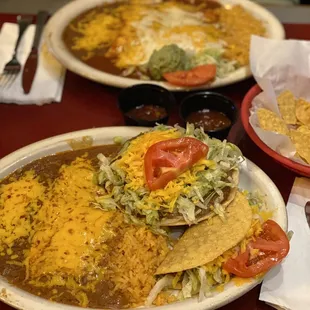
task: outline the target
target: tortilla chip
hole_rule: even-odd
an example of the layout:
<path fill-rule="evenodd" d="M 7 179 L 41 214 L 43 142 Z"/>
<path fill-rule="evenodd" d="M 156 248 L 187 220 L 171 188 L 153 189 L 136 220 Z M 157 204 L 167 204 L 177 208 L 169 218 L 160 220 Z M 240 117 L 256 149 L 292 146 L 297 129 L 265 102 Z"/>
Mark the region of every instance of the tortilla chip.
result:
<path fill-rule="evenodd" d="M 310 128 L 307 126 L 303 125 L 297 128 L 298 133 L 299 132 L 307 134 L 310 134 Z"/>
<path fill-rule="evenodd" d="M 281 119 L 278 115 L 271 111 L 263 108 L 259 108 L 257 111 L 257 114 L 260 127 L 265 130 L 285 135 L 289 135 L 289 131 L 283 119 Z"/>
<path fill-rule="evenodd" d="M 296 107 L 296 116 L 297 118 L 302 124 L 310 126 L 310 103 L 305 100 L 301 98 L 297 100 Z"/>
<path fill-rule="evenodd" d="M 297 130 L 291 130 L 290 132 L 290 136 L 292 141 L 296 148 L 296 150 L 299 156 L 309 164 L 310 164 L 310 142 L 309 144 L 310 138 L 310 132 L 301 132 Z"/>
<path fill-rule="evenodd" d="M 245 196 L 238 191 L 234 200 L 226 209 L 226 222 L 222 221 L 219 216 L 215 216 L 211 220 L 207 220 L 191 227 L 185 232 L 177 243 L 172 251 L 170 251 L 162 263 L 157 269 L 156 274 L 162 274 L 178 272 L 204 265 L 214 260 L 228 250 L 235 246 L 244 239 L 251 226 L 252 218 L 252 210 Z"/>
<path fill-rule="evenodd" d="M 279 108 L 281 115 L 284 120 L 286 124 L 295 125 L 297 120 L 295 114 L 296 108 L 296 101 L 294 95 L 289 91 L 283 91 L 277 98 Z"/>

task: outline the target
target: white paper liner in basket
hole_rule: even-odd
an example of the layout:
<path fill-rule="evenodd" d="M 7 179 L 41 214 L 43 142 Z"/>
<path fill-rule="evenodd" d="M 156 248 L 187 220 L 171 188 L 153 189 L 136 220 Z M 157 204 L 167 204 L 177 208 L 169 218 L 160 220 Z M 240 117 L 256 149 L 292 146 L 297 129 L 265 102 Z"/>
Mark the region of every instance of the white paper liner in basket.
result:
<path fill-rule="evenodd" d="M 265 144 L 278 153 L 298 163 L 309 166 L 306 162 L 296 156 L 296 149 L 289 137 L 261 129 L 257 120 L 256 110 L 261 107 L 271 110 L 281 117 L 276 98 L 283 91 L 288 90 L 292 92 L 296 98 L 302 97 L 310 102 L 310 41 L 286 40 L 272 40 L 252 35 L 250 51 L 250 63 L 252 72 L 255 79 L 263 91 L 253 99 L 249 121 L 253 129 L 258 136 Z"/>

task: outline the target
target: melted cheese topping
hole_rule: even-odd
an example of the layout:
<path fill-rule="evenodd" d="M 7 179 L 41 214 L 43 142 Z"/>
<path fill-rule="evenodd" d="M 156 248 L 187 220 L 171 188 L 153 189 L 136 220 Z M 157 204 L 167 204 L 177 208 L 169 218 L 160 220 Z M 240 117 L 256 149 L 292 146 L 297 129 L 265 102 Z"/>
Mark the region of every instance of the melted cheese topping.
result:
<path fill-rule="evenodd" d="M 106 8 L 101 12 L 91 11 L 74 25 L 70 23 L 70 27 L 80 35 L 74 38 L 74 42 L 73 49 L 87 51 L 86 58 L 92 57 L 96 50 L 106 47 L 109 48 L 106 54 L 107 58 L 114 58 L 115 65 L 120 68 L 124 68 L 132 65 L 136 66 L 144 64 L 148 61 L 152 53 L 166 45 L 175 44 L 184 49 L 196 53 L 208 47 L 210 43 L 217 42 L 220 35 L 220 30 L 212 24 L 208 24 L 205 16 L 203 12 L 193 6 L 175 2 L 161 3 L 152 6 L 139 2 L 131 1 L 131 4 L 122 4 L 113 9 Z M 218 47 L 223 45 L 218 42 Z"/>
<path fill-rule="evenodd" d="M 22 177 L 18 180 L 11 180 L 14 182 L 0 186 L 0 234 L 1 246 L 0 250 L 2 251 L 6 248 L 9 250 L 14 244 L 14 242 L 22 238 L 27 238 L 32 230 L 31 219 L 32 215 L 41 207 L 38 203 L 38 198 L 44 195 L 45 187 L 39 183 L 33 172 L 29 171 Z"/>
<path fill-rule="evenodd" d="M 27 259 L 27 268 L 30 277 L 39 277 L 45 274 L 49 274 L 58 273 L 62 271 L 70 272 L 70 274 L 79 275 L 84 272 L 89 268 L 95 269 L 102 255 L 96 250 L 104 248 L 101 244 L 113 236 L 109 231 L 103 229 L 113 213 L 109 212 L 101 212 L 92 208 L 90 204 L 94 199 L 95 193 L 100 189 L 92 182 L 93 172 L 89 161 L 79 158 L 69 166 L 62 166 L 59 172 L 60 176 L 56 180 L 49 191 L 42 197 L 43 204 L 38 213 L 36 218 L 37 222 L 35 228 L 35 232 L 31 241 L 31 247 Z"/>
<path fill-rule="evenodd" d="M 185 50 L 189 50 L 196 53 L 206 48 L 210 42 L 215 42 L 219 36 L 219 31 L 212 25 L 205 25 L 203 13 L 199 12 L 192 13 L 171 5 L 158 10 L 154 9 L 149 9 L 145 15 L 138 21 L 130 23 L 134 29 L 138 39 L 137 44 L 131 44 L 123 45 L 121 49 L 126 50 L 128 53 L 119 53 L 119 58 L 116 65 L 122 67 L 129 63 L 133 65 L 140 65 L 148 61 L 154 50 L 158 50 L 166 45 L 175 44 Z M 131 53 L 133 56 L 138 46 L 142 47 L 142 52 L 135 55 L 135 58 L 131 58 Z"/>
<path fill-rule="evenodd" d="M 69 25 L 78 34 L 74 37 L 72 49 L 85 51 L 85 60 L 91 57 L 99 50 L 106 50 L 105 57 L 110 58 L 117 68 L 123 69 L 133 66 L 139 66 L 147 63 L 152 53 L 166 45 L 175 44 L 191 54 L 196 54 L 208 48 L 221 48 L 225 50 L 224 57 L 237 61 L 241 66 L 249 63 L 249 49 L 251 35 L 257 35 L 264 36 L 266 31 L 262 21 L 257 19 L 240 5 L 222 7 L 214 9 L 207 9 L 205 2 L 200 5 L 187 4 L 172 0 L 167 2 L 155 1 L 144 1 L 130 0 L 115 7 L 102 7 L 90 11 Z"/>
<path fill-rule="evenodd" d="M 111 43 L 110 42 L 115 40 L 118 36 L 121 25 L 121 21 L 117 18 L 109 14 L 104 13 L 96 13 L 95 11 L 91 11 L 87 16 L 77 23 L 77 25 L 70 24 L 70 28 L 76 32 L 83 33 L 83 37 L 75 38 L 74 43 L 71 49 L 77 50 L 81 49 L 88 52 L 85 58 L 93 57 L 94 50 L 103 48 L 107 48 Z"/>
<path fill-rule="evenodd" d="M 30 244 L 30 248 L 24 251 L 24 261 L 16 261 L 17 255 L 12 255 L 8 264 L 24 265 L 26 269 L 26 279 L 31 284 L 38 287 L 64 286 L 73 291 L 80 304 L 86 306 L 88 302 L 86 294 L 78 291 L 80 279 L 84 274 L 89 274 L 88 281 L 84 289 L 92 290 L 101 278 L 102 269 L 100 263 L 106 254 L 107 247 L 106 242 L 116 235 L 109 227 L 109 221 L 114 213 L 94 209 L 91 205 L 96 193 L 103 191 L 92 182 L 93 170 L 90 161 L 83 158 L 78 158 L 68 166 L 64 165 L 59 169 L 59 177 L 53 182 L 47 180 L 46 186 L 39 182 L 33 171 L 28 171 L 18 180 L 14 180 L 10 183 L 0 187 L 0 242 L 2 253 L 9 255 L 13 254 L 13 246 L 21 242 Z"/>
<path fill-rule="evenodd" d="M 25 270 L 24 284 L 30 287 L 32 292 L 46 296 L 44 292 L 48 291 L 47 298 L 57 301 L 62 301 L 62 294 L 69 295 L 75 302 L 84 307 L 97 301 L 93 294 L 102 295 L 102 298 L 123 298 L 131 307 L 140 306 L 155 283 L 153 274 L 166 255 L 169 250 L 167 246 L 165 237 L 155 235 L 146 228 L 125 223 L 123 214 L 119 212 L 110 212 L 95 208 L 93 204 L 96 196 L 105 194 L 104 190 L 93 183 L 94 170 L 89 159 L 83 157 L 75 159 L 70 165 L 62 165 L 54 179 L 39 179 L 33 171 L 22 172 L 17 179 L 7 179 L 8 184 L 0 184 L 0 254 L 5 257 L 3 268 L 12 265 L 18 266 L 23 275 Z M 108 283 L 109 291 L 104 290 Z M 40 167 L 40 162 L 34 166 Z M 114 303 L 118 305 L 118 299 Z"/>
<path fill-rule="evenodd" d="M 126 172 L 125 182 L 126 180 L 125 190 L 131 190 L 136 191 L 146 186 L 144 174 L 144 156 L 150 146 L 158 142 L 176 138 L 180 138 L 181 134 L 176 128 L 163 131 L 158 130 L 146 133 L 132 140 L 128 148 L 122 156 L 114 165 Z M 205 170 L 205 168 L 214 165 L 214 161 L 202 159 L 192 167 L 175 179 L 169 182 L 164 189 L 160 189 L 152 191 L 147 196 L 146 195 L 139 205 L 139 209 L 146 209 L 157 210 L 164 208 L 173 213 L 174 206 L 178 197 L 183 193 L 188 195 L 189 187 L 184 185 L 191 185 L 197 181 L 196 175 L 198 171 Z"/>

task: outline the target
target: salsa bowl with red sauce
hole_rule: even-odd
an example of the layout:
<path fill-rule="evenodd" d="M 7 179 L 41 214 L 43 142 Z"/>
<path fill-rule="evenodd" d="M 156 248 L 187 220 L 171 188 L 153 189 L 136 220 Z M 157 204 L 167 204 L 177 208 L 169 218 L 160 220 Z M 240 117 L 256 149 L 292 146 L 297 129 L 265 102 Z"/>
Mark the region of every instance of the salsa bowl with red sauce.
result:
<path fill-rule="evenodd" d="M 167 124 L 171 107 L 175 103 L 175 99 L 172 93 L 166 89 L 157 85 L 147 84 L 139 84 L 125 89 L 121 92 L 118 98 L 118 105 L 123 114 L 126 125 L 135 126 L 141 126 L 152 127 L 156 125 L 156 123 Z"/>
<path fill-rule="evenodd" d="M 201 91 L 199 92 L 193 93 L 185 97 L 181 103 L 180 110 L 180 115 L 184 122 L 193 123 L 196 128 L 203 127 L 205 132 L 210 136 L 222 140 L 226 138 L 232 126 L 236 121 L 238 112 L 234 102 L 228 98 L 218 93 L 206 91 Z"/>

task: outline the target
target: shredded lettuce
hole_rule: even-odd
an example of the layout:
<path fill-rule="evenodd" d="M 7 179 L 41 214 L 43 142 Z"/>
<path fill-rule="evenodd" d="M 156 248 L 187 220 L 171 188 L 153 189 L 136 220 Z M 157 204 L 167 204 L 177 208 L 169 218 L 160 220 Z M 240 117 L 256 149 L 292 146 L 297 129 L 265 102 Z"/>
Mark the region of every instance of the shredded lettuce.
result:
<path fill-rule="evenodd" d="M 265 200 L 265 196 L 258 191 L 255 191 L 251 192 L 246 192 L 246 196 L 248 201 L 251 206 L 258 206 L 260 209 L 265 208 L 266 204 Z"/>
<path fill-rule="evenodd" d="M 182 214 L 186 222 L 190 224 L 196 222 L 195 211 L 196 206 L 195 205 L 190 199 L 180 196 L 179 197 L 177 201 L 177 208 L 179 212 L 180 213 Z"/>
<path fill-rule="evenodd" d="M 158 295 L 164 288 L 170 287 L 172 286 L 173 276 L 169 275 L 166 275 L 158 281 L 152 289 L 149 294 L 149 295 L 146 300 L 145 305 L 147 306 L 151 306 Z"/>
<path fill-rule="evenodd" d="M 186 298 L 190 298 L 192 295 L 192 288 L 193 284 L 191 280 L 191 279 L 187 273 L 186 273 L 183 278 L 182 285 L 182 295 L 184 299 Z"/>
<path fill-rule="evenodd" d="M 290 242 L 292 238 L 294 234 L 295 233 L 291 230 L 287 232 L 287 236 L 289 240 Z"/>
<path fill-rule="evenodd" d="M 159 222 L 174 215 L 178 216 L 182 215 L 185 221 L 189 224 L 197 223 L 197 216 L 203 212 L 214 212 L 220 215 L 224 220 L 225 212 L 221 204 L 225 198 L 224 190 L 238 186 L 232 178 L 233 171 L 239 168 L 239 165 L 243 158 L 239 149 L 234 145 L 230 143 L 211 138 L 205 134 L 202 128 L 195 128 L 193 124 L 188 124 L 185 129 L 178 126 L 174 127 L 180 132 L 181 136 L 189 137 L 193 137 L 208 145 L 209 149 L 207 156 L 208 165 L 205 165 L 203 170 L 197 170 L 196 175 L 196 182 L 189 186 L 185 184 L 187 188 L 176 200 L 172 215 L 166 208 L 160 209 L 147 200 L 150 192 L 146 186 L 134 191 L 126 188 L 126 172 L 118 168 L 115 161 L 125 152 L 131 140 L 125 142 L 120 152 L 115 159 L 109 159 L 102 154 L 97 155 L 100 162 L 100 168 L 95 177 L 95 182 L 104 188 L 108 194 L 99 198 L 97 202 L 103 210 L 114 210 L 118 208 L 123 211 L 128 221 L 134 222 L 138 225 L 147 225 L 154 231 L 158 233 L 164 231 L 159 227 Z M 150 131 L 160 130 L 161 131 L 173 128 L 165 125 L 164 125 L 158 125 Z M 147 201 L 148 207 L 148 211 L 141 207 Z"/>
<path fill-rule="evenodd" d="M 143 210 L 143 213 L 146 217 L 146 224 L 153 226 L 159 221 L 159 216 L 158 211 L 154 210 Z"/>
<path fill-rule="evenodd" d="M 222 284 L 223 282 L 222 276 L 222 272 L 221 271 L 219 267 L 213 275 L 213 278 L 217 283 Z"/>
<path fill-rule="evenodd" d="M 199 269 L 198 267 L 198 271 L 200 283 L 199 295 L 198 300 L 199 302 L 203 301 L 206 297 L 206 295 L 208 287 L 207 282 L 206 272 L 201 266 Z"/>
<path fill-rule="evenodd" d="M 231 72 L 235 71 L 237 67 L 237 62 L 235 61 L 231 61 L 223 58 L 222 56 L 224 52 L 224 48 L 220 46 L 214 46 L 216 47 L 211 47 L 204 50 L 200 52 L 193 56 L 192 61 L 192 67 L 201 66 L 199 65 L 215 64 L 217 67 L 217 77 L 222 78 L 226 76 Z"/>
<path fill-rule="evenodd" d="M 210 64 L 217 64 L 220 62 L 224 50 L 220 48 L 209 48 L 200 52 L 193 56 L 192 63 L 192 65 L 193 67 L 201 65 Z"/>
<path fill-rule="evenodd" d="M 99 198 L 96 198 L 97 205 L 96 203 L 95 208 L 102 209 L 106 211 L 114 211 L 118 208 L 118 204 L 112 198 L 108 198 L 102 199 L 101 197 L 97 197 Z"/>
<path fill-rule="evenodd" d="M 189 298 L 197 294 L 200 290 L 201 284 L 199 278 L 199 274 L 198 269 L 193 269 L 189 270 L 185 270 L 183 278 L 182 283 L 182 295 L 183 299 Z"/>
<path fill-rule="evenodd" d="M 189 277 L 192 283 L 192 295 L 194 295 L 198 293 L 199 292 L 200 284 L 199 278 L 198 271 L 197 269 L 191 269 L 193 270 L 188 270 L 185 272 L 189 274 Z"/>
<path fill-rule="evenodd" d="M 120 169 L 116 169 L 116 168 L 112 169 L 109 159 L 102 154 L 98 154 L 97 158 L 99 159 L 100 163 L 100 171 L 98 174 L 98 183 L 101 184 L 105 183 L 107 181 L 109 186 L 110 184 L 115 185 L 115 186 L 124 184 L 125 178 L 125 172 Z"/>
<path fill-rule="evenodd" d="M 159 279 L 151 291 L 147 299 L 146 305 L 148 306 L 152 304 L 158 295 L 161 291 L 166 290 L 172 293 L 176 290 L 180 291 L 177 298 L 180 300 L 190 298 L 198 294 L 198 301 L 200 302 L 209 297 L 214 287 L 223 283 L 221 270 L 220 268 L 213 274 L 208 273 L 203 267 L 195 268 L 174 274 L 169 274 L 164 276 Z M 209 284 L 208 277 L 214 278 L 215 282 L 213 284 Z"/>

